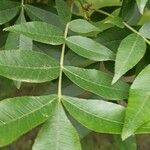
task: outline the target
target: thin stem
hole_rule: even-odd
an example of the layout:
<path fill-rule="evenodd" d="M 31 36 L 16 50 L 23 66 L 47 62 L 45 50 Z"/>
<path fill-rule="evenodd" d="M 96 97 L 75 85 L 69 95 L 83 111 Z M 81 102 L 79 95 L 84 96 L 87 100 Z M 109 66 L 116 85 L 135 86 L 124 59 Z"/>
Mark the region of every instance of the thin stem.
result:
<path fill-rule="evenodd" d="M 133 32 L 137 34 L 142 37 L 145 41 L 146 42 L 150 45 L 150 41 L 143 36 L 137 31 L 132 27 L 130 25 L 123 21 L 123 24 L 129 29 Z M 92 9 L 93 10 L 94 10 L 107 16 L 114 18 L 115 16 L 114 17 L 111 13 L 110 15 L 109 13 L 102 10 Z"/>
<path fill-rule="evenodd" d="M 58 88 L 58 95 L 59 101 L 60 101 L 62 93 L 62 77 L 64 62 L 64 57 L 66 45 L 65 42 L 62 47 L 62 49 L 60 61 L 60 71 L 59 75 Z M 67 36 L 69 27 L 69 23 L 67 23 L 64 34 L 64 37 L 66 40 Z"/>
<path fill-rule="evenodd" d="M 21 0 L 21 4 L 23 8 L 24 5 L 24 0 Z"/>
<path fill-rule="evenodd" d="M 60 102 L 61 101 L 62 91 L 62 77 L 64 65 L 64 58 L 65 52 L 66 44 L 65 42 L 62 46 L 61 56 L 60 61 L 60 70 L 59 74 L 58 89 L 58 101 Z M 69 26 L 69 21 L 66 25 L 64 33 L 64 39 L 66 40 L 68 34 Z M 71 8 L 71 12 L 72 14 L 73 6 L 74 2 L 72 0 Z"/>

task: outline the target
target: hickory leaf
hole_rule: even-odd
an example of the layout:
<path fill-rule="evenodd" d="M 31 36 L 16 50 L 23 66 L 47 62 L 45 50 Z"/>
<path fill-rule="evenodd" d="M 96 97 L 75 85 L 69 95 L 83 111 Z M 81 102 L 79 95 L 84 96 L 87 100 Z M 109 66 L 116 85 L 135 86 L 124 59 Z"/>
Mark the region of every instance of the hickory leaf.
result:
<path fill-rule="evenodd" d="M 50 96 L 39 96 L 19 97 L 7 99 L 0 102 L 0 134 L 0 147 L 4 146 L 12 142 L 18 138 L 20 136 L 47 120 L 48 118 L 51 114 L 55 105 L 56 105 L 55 100 L 57 99 L 56 95 L 52 95 Z"/>
<path fill-rule="evenodd" d="M 36 21 L 43 21 L 51 24 L 60 28 L 60 29 L 64 29 L 64 27 L 63 23 L 62 23 L 57 15 L 49 11 L 47 11 L 43 9 L 36 7 L 26 4 L 24 7 L 28 15 L 31 19 L 32 21 L 34 15 L 34 18 L 36 18 L 35 22 Z"/>
<path fill-rule="evenodd" d="M 86 33 L 95 32 L 99 32 L 100 30 L 100 29 L 90 23 L 86 20 L 82 19 L 78 19 L 71 21 L 69 24 L 69 29 L 70 29 L 75 32 L 80 33 Z"/>
<path fill-rule="evenodd" d="M 9 50 L 12 49 L 17 49 L 24 50 L 29 49 L 27 50 L 32 50 L 32 40 L 29 38 L 21 34 L 19 34 L 11 32 L 11 33 L 8 34 L 8 36 L 7 40 L 5 44 L 5 49 Z M 26 23 L 24 22 L 26 22 L 24 14 L 24 11 L 22 10 L 19 17 L 16 22 L 16 24 Z"/>
<path fill-rule="evenodd" d="M 150 122 L 149 116 L 150 116 L 150 79 L 149 74 L 150 76 L 150 65 L 148 65 L 136 78 L 132 85 L 131 86 L 129 96 L 128 104 L 125 117 L 125 121 L 122 134 L 122 138 L 125 139 L 134 134 L 137 129 L 144 124 L 148 122 Z"/>
<path fill-rule="evenodd" d="M 145 7 L 148 1 L 149 0 L 136 0 L 140 13 L 143 14 L 144 10 Z"/>
<path fill-rule="evenodd" d="M 0 75 L 1 75 L 10 79 L 18 81 L 29 82 L 39 83 L 42 82 L 50 81 L 57 78 L 59 75 L 59 65 L 54 59 L 49 56 L 45 54 L 28 50 L 2 50 L 4 51 L 0 51 Z"/>
<path fill-rule="evenodd" d="M 144 24 L 139 31 L 141 35 L 145 37 L 146 38 L 150 39 L 150 22 L 148 22 Z"/>
<path fill-rule="evenodd" d="M 68 111 L 75 119 L 88 128 L 94 131 L 102 133 L 110 133 L 117 134 L 121 132 L 124 113 L 124 109 L 122 106 L 108 102 L 101 100 L 92 100 L 88 99 L 88 100 L 70 97 L 64 96 L 62 98 L 63 103 L 65 107 Z"/>
<path fill-rule="evenodd" d="M 115 74 L 112 82 L 113 84 L 123 75 L 128 71 L 131 69 L 141 60 L 145 53 L 146 49 L 146 44 L 143 38 L 140 36 L 134 33 L 129 35 L 124 39 L 123 39 L 118 49 L 117 56 L 116 54 L 115 69 Z"/>
<path fill-rule="evenodd" d="M 64 0 L 56 0 L 56 6 L 58 14 L 58 15 L 60 18 L 64 23 L 68 23 L 71 19 L 71 12 L 69 7 Z"/>
<path fill-rule="evenodd" d="M 63 96 L 62 99 L 62 101 L 65 107 L 70 114 L 78 121 L 86 127 L 94 131 L 102 133 L 108 133 L 121 134 L 124 122 L 125 109 L 126 108 L 117 104 L 112 103 L 101 100 L 91 99 L 86 99 L 71 97 L 67 96 Z M 150 133 L 150 122 L 144 124 L 137 129 L 136 134 L 149 133 Z M 107 126 L 103 125 L 103 123 L 106 123 Z M 95 122 L 97 122 L 100 124 L 95 124 Z"/>
<path fill-rule="evenodd" d="M 36 140 L 33 146 L 33 150 L 48 150 L 49 148 L 52 150 L 81 150 L 80 142 L 79 137 L 76 130 L 75 129 L 67 117 L 60 103 L 54 108 L 54 110 L 52 115 L 50 118 L 44 125 L 40 131 Z"/>
<path fill-rule="evenodd" d="M 20 3 L 9 1 L 6 2 L 5 0 L 1 0 L 0 3 L 0 25 L 6 23 L 12 19 L 16 16 L 20 8 Z"/>
<path fill-rule="evenodd" d="M 5 31 L 9 31 L 22 34 L 36 41 L 41 42 L 47 44 L 55 45 L 59 45 L 63 43 L 64 41 L 63 32 L 58 28 L 54 26 L 47 23 L 36 21 L 32 22 L 29 22 L 17 25 L 12 26 L 4 29 Z"/>
<path fill-rule="evenodd" d="M 106 47 L 100 44 L 89 38 L 80 36 L 71 36 L 66 39 L 66 43 L 69 48 L 79 55 L 86 58 L 91 59 L 89 60 L 99 61 L 114 60 L 115 56 L 113 52 Z"/>
<path fill-rule="evenodd" d="M 116 83 L 117 84 L 111 85 L 111 83 L 112 77 L 104 72 L 93 69 L 86 69 L 70 66 L 66 66 L 65 65 L 64 72 L 68 78 L 72 81 L 77 85 L 82 88 L 86 90 L 96 94 L 104 98 L 112 100 L 117 100 L 126 99 L 128 96 L 129 85 L 121 80 Z"/>

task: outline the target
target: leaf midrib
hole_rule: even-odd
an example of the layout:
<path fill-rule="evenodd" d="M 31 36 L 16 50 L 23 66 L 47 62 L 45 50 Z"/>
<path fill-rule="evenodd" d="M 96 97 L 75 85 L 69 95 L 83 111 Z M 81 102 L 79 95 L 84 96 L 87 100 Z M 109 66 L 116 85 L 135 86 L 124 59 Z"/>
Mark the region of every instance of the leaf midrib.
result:
<path fill-rule="evenodd" d="M 30 66 L 32 67 L 24 66 L 13 66 L 9 65 L 11 66 L 7 65 L 0 64 L 0 66 L 5 67 L 11 68 L 9 67 L 13 68 L 18 69 L 26 69 L 39 70 L 43 70 L 56 69 L 60 67 L 58 66 L 54 66 L 56 67 L 51 66 L 47 67 L 46 66 L 40 67 L 34 67 Z"/>
<path fill-rule="evenodd" d="M 102 85 L 103 84 L 100 85 L 97 83 L 87 80 L 84 78 L 83 78 L 80 76 L 76 74 L 75 74 L 67 69 L 65 67 L 64 69 L 77 77 L 87 82 L 89 82 L 96 85 L 100 87 L 103 87 L 108 89 L 112 89 L 118 91 L 124 91 L 117 88 L 112 87 L 112 88 L 108 86 Z"/>
<path fill-rule="evenodd" d="M 136 44 L 139 37 L 139 35 L 137 35 L 136 39 L 133 45 L 132 45 L 130 53 L 128 55 L 123 63 L 122 67 L 119 67 L 121 68 L 116 72 L 120 73 L 120 69 L 121 70 L 124 68 L 125 68 L 126 64 L 127 64 L 128 60 L 133 52 Z"/>
<path fill-rule="evenodd" d="M 105 119 L 94 114 L 92 114 L 86 110 L 82 109 L 83 108 L 78 107 L 74 104 L 70 102 L 64 98 L 64 101 L 66 101 L 70 104 L 74 106 L 74 107 L 79 109 L 79 110 L 84 112 L 90 115 L 96 117 L 94 118 L 98 118 L 109 122 L 113 122 L 114 123 L 123 125 L 123 122 L 115 121 L 108 119 L 105 118 Z"/>
<path fill-rule="evenodd" d="M 109 49 L 107 47 L 104 46 L 105 47 L 105 50 L 107 49 L 107 51 L 108 53 L 106 54 L 106 53 L 100 53 L 101 51 L 98 52 L 98 51 L 93 51 L 91 49 L 86 49 L 80 45 L 77 44 L 77 43 L 74 43 L 73 42 L 67 39 L 66 39 L 67 42 L 70 42 L 72 44 L 77 46 L 80 47 L 85 50 L 85 51 L 88 50 L 89 52 L 94 53 L 99 55 L 108 56 L 109 58 L 110 56 L 112 57 L 113 56 L 113 52 Z M 109 55 L 106 55 L 109 54 Z M 102 46 L 103 46 L 103 45 Z M 74 51 L 74 50 L 73 50 Z M 104 51 L 103 52 L 104 52 Z M 112 56 L 111 56 L 112 55 Z"/>
<path fill-rule="evenodd" d="M 64 40 L 64 37 L 62 35 L 55 35 L 53 34 L 53 35 L 47 36 L 45 35 L 45 33 L 44 34 L 41 34 L 41 33 L 33 33 L 28 31 L 28 32 L 21 31 L 21 34 L 24 34 L 24 35 L 30 34 L 30 35 L 33 35 L 38 37 L 39 35 L 42 36 L 43 38 L 46 38 L 46 41 L 50 41 L 50 40 L 47 40 L 47 39 L 49 39 L 49 38 L 57 38 L 57 39 L 61 39 Z M 12 28 L 10 26 L 11 29 L 10 31 L 13 29 L 13 27 Z M 14 30 L 16 32 L 18 33 L 18 31 Z M 45 42 L 45 39 L 44 39 Z M 9 27 L 8 27 L 9 28 Z M 56 34 L 56 33 L 55 33 Z M 60 34 L 61 34 L 61 33 Z M 58 42 L 57 43 L 58 43 Z"/>

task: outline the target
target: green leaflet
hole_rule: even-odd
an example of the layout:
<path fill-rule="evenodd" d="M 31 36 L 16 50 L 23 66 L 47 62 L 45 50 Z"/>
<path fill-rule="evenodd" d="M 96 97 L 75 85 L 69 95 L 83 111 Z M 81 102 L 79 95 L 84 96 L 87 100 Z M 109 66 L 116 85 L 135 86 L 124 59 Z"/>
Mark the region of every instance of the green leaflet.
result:
<path fill-rule="evenodd" d="M 50 96 L 39 96 L 19 97 L 7 99 L 0 102 L 0 147 L 4 146 L 12 142 L 22 135 L 35 127 L 40 124 L 47 120 L 50 115 L 51 115 L 52 111 L 56 104 L 55 101 L 57 99 L 56 95 L 52 95 Z"/>
<path fill-rule="evenodd" d="M 121 127 L 123 120 L 124 113 L 124 109 L 122 106 L 101 100 L 88 100 L 75 98 L 71 97 L 63 96 L 62 99 L 63 103 L 68 111 L 75 119 L 88 128 L 94 131 L 102 133 L 106 133 L 117 134 L 121 132 Z"/>
<path fill-rule="evenodd" d="M 11 33 L 10 34 L 9 32 L 8 37 L 5 44 L 5 49 L 9 50 L 12 49 L 17 49 L 24 50 L 29 49 L 27 50 L 32 50 L 32 40 L 29 38 L 21 34 Z M 18 21 L 17 19 L 16 24 L 26 23 L 24 22 L 26 22 L 24 14 L 24 11 L 22 10 L 19 17 L 18 16 Z"/>
<path fill-rule="evenodd" d="M 125 109 L 124 107 L 114 103 L 108 102 L 102 100 L 88 99 L 84 99 L 66 96 L 62 96 L 62 101 L 64 105 L 67 110 L 76 120 L 89 129 L 93 130 L 94 131 L 102 133 L 121 134 L 124 122 Z M 149 133 L 150 133 L 150 123 L 148 122 L 139 127 L 137 131 L 136 130 L 136 134 Z"/>
<path fill-rule="evenodd" d="M 6 50 L 8 51 L 2 50 L 4 51 L 0 51 L 0 75 L 4 76 L 10 79 L 19 81 L 28 82 L 32 82 L 37 83 L 49 81 L 55 79 L 59 76 L 59 64 L 53 59 L 49 56 L 45 54 L 28 50 Z"/>
<path fill-rule="evenodd" d="M 80 33 L 86 33 L 95 32 L 99 32 L 100 30 L 100 29 L 90 23 L 86 20 L 82 19 L 78 19 L 71 21 L 69 24 L 69 29 L 70 29 L 75 32 Z"/>
<path fill-rule="evenodd" d="M 148 1 L 149 0 L 136 0 L 140 13 L 143 14 L 144 13 L 144 9 Z"/>
<path fill-rule="evenodd" d="M 148 22 L 144 24 L 139 31 L 141 35 L 145 37 L 146 38 L 150 39 L 150 22 Z"/>
<path fill-rule="evenodd" d="M 43 21 L 51 24 L 60 28 L 60 29 L 64 29 L 64 27 L 63 23 L 62 23 L 57 15 L 49 11 L 43 10 L 45 9 L 40 9 L 40 8 L 29 5 L 25 5 L 25 7 L 24 7 L 28 15 L 31 19 L 32 21 L 34 15 L 34 18 L 36 18 L 36 21 Z"/>
<path fill-rule="evenodd" d="M 117 16 L 113 17 L 109 17 L 105 22 L 105 23 L 109 23 L 114 25 L 120 28 L 124 28 L 124 26 L 122 18 L 121 18 Z"/>
<path fill-rule="evenodd" d="M 86 58 L 91 59 L 89 60 L 99 61 L 114 60 L 115 56 L 113 52 L 106 47 L 100 44 L 89 38 L 80 36 L 71 36 L 66 39 L 66 43 L 69 48 L 79 55 Z"/>
<path fill-rule="evenodd" d="M 86 90 L 96 94 L 104 98 L 111 100 L 119 100 L 126 99 L 128 98 L 128 94 L 129 86 L 128 84 L 120 80 L 116 84 L 112 85 L 111 84 L 112 77 L 104 72 L 93 69 L 86 69 L 70 66 L 65 66 L 63 70 L 67 77 L 77 85 L 82 88 Z"/>
<path fill-rule="evenodd" d="M 14 18 L 17 14 L 20 8 L 20 3 L 9 1 L 6 2 L 5 0 L 1 0 L 0 3 L 0 25 L 7 23 L 9 21 Z"/>
<path fill-rule="evenodd" d="M 115 63 L 115 74 L 112 82 L 113 84 L 123 75 L 128 71 L 131 69 L 141 60 L 145 53 L 146 49 L 146 44 L 143 38 L 138 35 L 134 33 L 130 35 L 129 35 L 124 39 L 122 41 L 118 49 L 118 50 Z"/>
<path fill-rule="evenodd" d="M 11 31 L 13 32 L 22 34 L 36 41 L 41 42 L 46 44 L 57 45 L 63 44 L 64 42 L 63 32 L 58 28 L 54 26 L 47 23 L 36 21 L 32 22 L 30 22 L 17 25 L 12 26 L 4 29 L 6 31 Z"/>
<path fill-rule="evenodd" d="M 65 113 L 61 104 L 57 104 L 57 105 L 54 110 L 53 114 L 49 120 L 50 121 L 46 122 L 40 131 L 36 140 L 33 146 L 33 150 L 49 150 L 47 149 L 56 150 L 81 150 L 80 142 L 79 137 L 75 129 L 70 122 L 67 117 Z"/>
<path fill-rule="evenodd" d="M 150 65 L 148 65 L 137 77 L 133 83 L 130 90 L 128 106 L 127 107 L 124 126 L 122 133 L 122 138 L 125 139 L 134 134 L 137 129 L 144 124 L 148 122 L 150 122 L 149 116 L 150 116 L 150 79 Z"/>
<path fill-rule="evenodd" d="M 122 3 L 122 5 L 120 15 L 123 20 L 127 23 L 131 25 L 137 25 L 141 17 L 141 13 L 140 13 L 137 5 L 136 0 L 124 0 Z"/>
<path fill-rule="evenodd" d="M 63 1 L 65 0 L 56 0 L 56 6 L 58 14 L 58 15 L 62 21 L 66 24 L 67 23 L 71 20 L 71 15 L 72 17 L 71 11 L 69 7 L 66 2 Z"/>

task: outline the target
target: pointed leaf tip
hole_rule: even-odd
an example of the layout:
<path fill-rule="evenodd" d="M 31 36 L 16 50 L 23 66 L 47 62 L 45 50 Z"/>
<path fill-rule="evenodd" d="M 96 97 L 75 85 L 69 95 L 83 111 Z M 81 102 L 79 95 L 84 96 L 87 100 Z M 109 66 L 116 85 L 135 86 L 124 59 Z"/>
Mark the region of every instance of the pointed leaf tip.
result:
<path fill-rule="evenodd" d="M 123 129 L 121 136 L 122 140 L 124 141 L 131 136 L 132 136 L 132 132 L 131 132 L 124 130 Z"/>
<path fill-rule="evenodd" d="M 119 80 L 120 76 L 121 75 L 115 74 L 117 75 L 114 75 L 111 85 L 113 85 Z"/>

